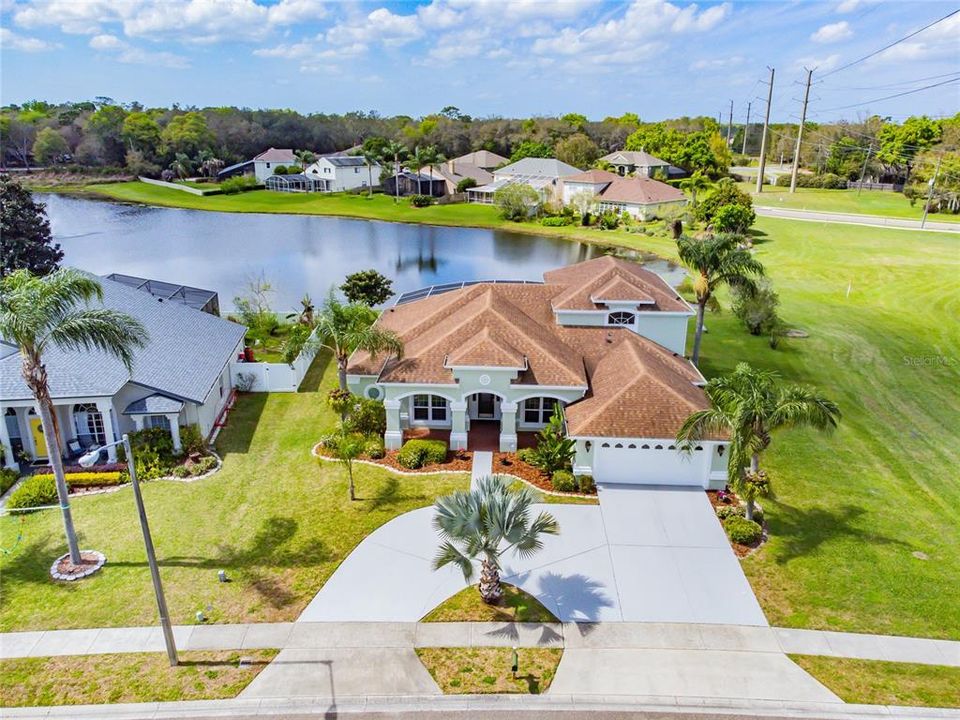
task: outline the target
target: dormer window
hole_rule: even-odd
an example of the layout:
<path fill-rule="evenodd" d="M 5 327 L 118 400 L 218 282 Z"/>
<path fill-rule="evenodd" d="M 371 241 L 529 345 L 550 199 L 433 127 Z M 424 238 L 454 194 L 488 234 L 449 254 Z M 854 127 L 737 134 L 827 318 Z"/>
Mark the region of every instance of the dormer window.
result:
<path fill-rule="evenodd" d="M 630 312 L 622 311 L 608 313 L 607 320 L 607 325 L 614 326 L 632 326 L 635 321 L 635 314 Z"/>

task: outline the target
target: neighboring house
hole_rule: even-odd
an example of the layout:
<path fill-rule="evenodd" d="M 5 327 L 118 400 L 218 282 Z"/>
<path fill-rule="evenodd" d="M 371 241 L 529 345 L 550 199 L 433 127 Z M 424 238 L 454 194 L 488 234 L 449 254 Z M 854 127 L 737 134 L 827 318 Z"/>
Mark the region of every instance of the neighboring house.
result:
<path fill-rule="evenodd" d="M 584 192 L 597 196 L 612 182 L 619 179 L 619 175 L 608 171 L 594 169 L 562 178 L 562 197 L 564 204 L 569 204 L 574 196 Z"/>
<path fill-rule="evenodd" d="M 579 169 L 554 158 L 525 158 L 516 162 L 494 170 L 493 174 L 494 178 L 493 182 L 479 187 L 467 189 L 468 201 L 489 204 L 493 202 L 493 196 L 497 190 L 508 185 L 520 183 L 528 185 L 538 191 L 544 201 L 560 197 L 560 178 L 579 173 Z"/>
<path fill-rule="evenodd" d="M 148 291 L 104 278 L 100 280 L 103 291 L 101 306 L 129 314 L 143 323 L 150 337 L 147 346 L 135 352 L 132 373 L 116 358 L 100 351 L 61 351 L 51 346 L 43 356 L 64 452 L 70 458 L 84 449 L 118 439 L 122 433 L 153 426 L 169 429 L 176 449 L 181 449 L 179 426 L 197 424 L 202 435 L 208 437 L 231 392 L 230 363 L 243 350 L 245 327 L 178 302 L 156 297 Z M 0 407 L 5 422 L 0 422 L 0 438 L 8 466 L 13 466 L 16 451 L 25 451 L 36 460 L 47 457 L 48 449 L 32 395 L 21 377 L 18 348 L 0 341 Z M 116 449 L 106 451 L 111 462 L 116 460 Z"/>
<path fill-rule="evenodd" d="M 644 177 L 618 178 L 605 187 L 599 195 L 599 212 L 610 210 L 626 213 L 639 220 L 646 221 L 661 217 L 670 210 L 685 207 L 688 201 L 683 192 L 667 184 Z"/>
<path fill-rule="evenodd" d="M 300 162 L 292 149 L 277 149 L 271 147 L 250 160 L 227 167 L 218 172 L 217 179 L 221 181 L 239 175 L 254 176 L 258 183 L 265 183 L 266 179 L 274 174 L 277 167 L 282 166 L 300 166 Z"/>
<path fill-rule="evenodd" d="M 472 433 L 498 432 L 500 451 L 515 451 L 522 437 L 545 426 L 557 404 L 564 407 L 567 435 L 576 440 L 575 474 L 592 474 L 598 481 L 721 488 L 726 482 L 726 439 L 718 435 L 697 443 L 688 454 L 677 449 L 674 435 L 691 412 L 708 407 L 702 374 L 683 356 L 688 322 L 695 312 L 661 277 L 627 260 L 603 257 L 544 273 L 544 283 L 494 281 L 442 286 L 404 295 L 377 320 L 381 327 L 397 332 L 404 344 L 403 358 L 354 353 L 348 367 L 348 384 L 353 393 L 385 401 L 387 427 L 384 444 L 398 449 L 407 435 L 427 429 L 449 439 L 452 448 L 470 447 Z"/>
<path fill-rule="evenodd" d="M 265 189 L 280 192 L 322 192 L 327 191 L 327 186 L 323 181 L 311 175 L 309 176 L 302 173 L 296 173 L 292 174 L 287 174 L 273 175 L 267 178 L 265 182 Z"/>
<path fill-rule="evenodd" d="M 644 151 L 633 151 L 621 150 L 609 154 L 600 159 L 611 164 L 620 176 L 635 175 L 651 178 L 658 171 L 664 173 L 667 177 L 682 176 L 686 174 L 683 170 L 671 165 L 667 162 Z"/>
<path fill-rule="evenodd" d="M 447 194 L 454 194 L 457 186 L 462 180 L 469 178 L 475 181 L 478 186 L 489 184 L 494 180 L 493 170 L 508 162 L 507 158 L 486 150 L 480 150 L 446 161 L 437 168 L 447 182 Z"/>
<path fill-rule="evenodd" d="M 403 168 L 400 173 L 390 176 L 382 182 L 385 195 L 393 196 L 397 195 L 406 196 L 420 194 L 440 197 L 447 193 L 447 183 L 443 176 L 436 170 L 425 169 L 418 173 Z"/>
<path fill-rule="evenodd" d="M 353 156 L 336 154 L 321 157 L 304 171 L 307 176 L 322 183 L 323 191 L 339 192 L 370 186 L 371 171 L 374 185 L 378 184 L 381 168 L 380 164 L 375 162 L 369 169 L 362 156 Z"/>

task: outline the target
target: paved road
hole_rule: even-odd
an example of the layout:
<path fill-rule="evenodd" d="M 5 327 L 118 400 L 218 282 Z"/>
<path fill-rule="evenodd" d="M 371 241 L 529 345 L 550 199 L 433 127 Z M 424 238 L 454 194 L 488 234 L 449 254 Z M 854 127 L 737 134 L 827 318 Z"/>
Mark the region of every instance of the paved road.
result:
<path fill-rule="evenodd" d="M 756 205 L 756 198 L 753 206 L 758 215 L 805 221 L 861 225 L 920 231 L 920 220 L 860 214 L 827 212 Z M 932 220 L 928 220 L 923 230 L 930 231 L 960 233 L 960 223 L 948 222 L 939 222 Z"/>

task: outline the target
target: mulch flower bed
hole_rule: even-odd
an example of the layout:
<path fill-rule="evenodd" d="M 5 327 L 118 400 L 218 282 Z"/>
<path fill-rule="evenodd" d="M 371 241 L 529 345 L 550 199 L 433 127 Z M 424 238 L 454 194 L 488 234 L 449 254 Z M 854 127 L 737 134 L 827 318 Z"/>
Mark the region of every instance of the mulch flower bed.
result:
<path fill-rule="evenodd" d="M 56 560 L 51 568 L 51 575 L 55 580 L 72 581 L 78 580 L 97 572 L 107 560 L 103 554 L 96 551 L 85 550 L 80 552 L 81 562 L 75 566 L 71 561 L 68 553 Z"/>
<path fill-rule="evenodd" d="M 470 451 L 462 450 L 448 452 L 446 461 L 442 463 L 430 463 L 416 469 L 407 468 L 400 464 L 397 459 L 398 451 L 387 451 L 383 458 L 375 459 L 364 456 L 363 459 L 378 464 L 403 472 L 414 472 L 428 474 L 432 472 L 471 472 L 473 455 Z"/>
<path fill-rule="evenodd" d="M 709 500 L 715 512 L 717 508 L 726 506 L 735 507 L 742 504 L 739 498 L 731 491 L 725 491 L 725 499 L 721 499 L 719 491 L 711 490 L 706 491 Z M 759 539 L 751 544 L 736 543 L 728 538 L 731 546 L 738 558 L 743 558 L 750 554 L 760 547 L 767 540 L 767 530 L 765 522 L 762 527 L 763 532 Z"/>
<path fill-rule="evenodd" d="M 494 453 L 493 464 L 493 472 L 514 475 L 532 484 L 540 489 L 553 492 L 553 487 L 549 476 L 539 469 L 519 459 L 515 453 L 499 453 Z"/>

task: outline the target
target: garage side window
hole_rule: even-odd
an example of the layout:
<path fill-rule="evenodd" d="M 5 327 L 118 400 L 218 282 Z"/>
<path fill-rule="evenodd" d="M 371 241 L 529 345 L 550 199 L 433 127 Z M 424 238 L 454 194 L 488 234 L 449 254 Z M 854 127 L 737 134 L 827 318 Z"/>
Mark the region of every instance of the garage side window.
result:
<path fill-rule="evenodd" d="M 634 324 L 635 315 L 633 313 L 622 311 L 615 312 L 608 313 L 607 324 L 613 326 L 629 326 Z"/>
<path fill-rule="evenodd" d="M 434 422 L 447 420 L 447 401 L 444 397 L 422 394 L 424 395 L 414 395 L 413 400 L 413 420 Z"/>

